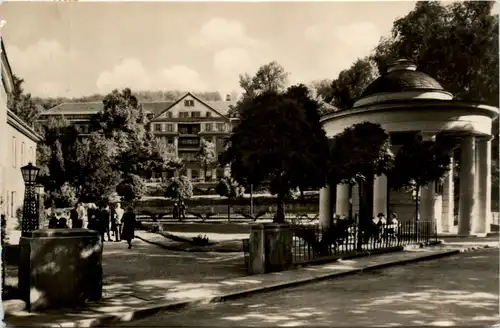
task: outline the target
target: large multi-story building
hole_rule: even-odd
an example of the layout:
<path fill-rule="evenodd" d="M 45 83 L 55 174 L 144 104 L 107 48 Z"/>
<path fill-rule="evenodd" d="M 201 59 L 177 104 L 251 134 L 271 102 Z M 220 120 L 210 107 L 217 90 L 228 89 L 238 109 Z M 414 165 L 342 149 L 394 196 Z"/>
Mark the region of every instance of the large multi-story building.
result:
<path fill-rule="evenodd" d="M 141 102 L 142 107 L 149 119 L 149 127 L 156 137 L 165 139 L 168 143 L 173 145 L 178 156 L 183 159 L 185 163 L 182 174 L 187 176 L 195 182 L 213 181 L 227 174 L 227 168 L 217 167 L 211 167 L 205 176 L 205 170 L 198 161 L 196 155 L 202 139 L 213 142 L 219 155 L 224 149 L 224 141 L 230 134 L 236 119 L 227 117 L 230 108 L 236 102 L 228 96 L 222 101 L 206 101 L 202 100 L 191 93 L 187 93 L 175 101 L 171 102 Z M 90 132 L 90 123 L 92 116 L 103 109 L 103 102 L 89 102 L 87 103 L 62 103 L 41 114 L 41 120 L 46 120 L 50 117 L 63 117 L 75 126 L 80 133 L 84 135 Z M 168 178 L 171 172 L 153 173 L 153 178 Z"/>
<path fill-rule="evenodd" d="M 36 153 L 37 143 L 41 141 L 41 137 L 27 124 L 20 118 L 7 108 L 8 95 L 13 91 L 13 75 L 3 43 L 0 38 L 1 44 L 1 75 L 0 100 L 0 210 L 0 214 L 6 215 L 8 231 L 15 228 L 16 222 L 14 218 L 18 209 L 23 206 L 24 192 L 24 182 L 20 168 L 30 162 L 36 164 Z"/>

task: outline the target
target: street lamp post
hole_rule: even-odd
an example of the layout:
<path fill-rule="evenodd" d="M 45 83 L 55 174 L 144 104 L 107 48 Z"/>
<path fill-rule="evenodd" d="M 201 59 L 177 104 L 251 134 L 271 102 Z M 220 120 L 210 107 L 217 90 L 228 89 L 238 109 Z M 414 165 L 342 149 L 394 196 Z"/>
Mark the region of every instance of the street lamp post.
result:
<path fill-rule="evenodd" d="M 43 199 L 42 197 L 44 193 L 44 186 L 41 184 L 37 184 L 36 186 L 35 184 L 36 195 L 37 207 L 36 205 L 37 210 L 37 214 L 38 222 L 39 226 L 42 223 L 42 228 L 43 226 L 43 222 L 41 222 L 40 221 L 43 209 Z"/>
<path fill-rule="evenodd" d="M 25 192 L 23 210 L 23 216 L 22 220 L 21 229 L 23 234 L 30 231 L 37 230 L 39 227 L 39 222 L 37 206 L 37 201 L 35 195 L 35 185 L 37 180 L 38 174 L 40 169 L 31 163 L 21 168 L 22 175 L 25 183 Z"/>

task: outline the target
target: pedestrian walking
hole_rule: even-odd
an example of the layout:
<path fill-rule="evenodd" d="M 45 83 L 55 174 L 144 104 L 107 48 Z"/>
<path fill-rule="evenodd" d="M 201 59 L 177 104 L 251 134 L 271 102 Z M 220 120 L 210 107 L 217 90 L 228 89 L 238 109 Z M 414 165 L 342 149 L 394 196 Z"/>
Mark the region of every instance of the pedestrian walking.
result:
<path fill-rule="evenodd" d="M 95 204 L 91 203 L 88 206 L 87 214 L 88 222 L 87 227 L 90 231 L 91 230 L 99 231 L 98 220 L 98 215 L 97 209 Z"/>
<path fill-rule="evenodd" d="M 53 211 L 50 217 L 48 227 L 49 229 L 53 229 L 57 228 L 58 224 L 58 219 L 55 214 Z"/>
<path fill-rule="evenodd" d="M 122 239 L 126 240 L 128 244 L 128 248 L 131 249 L 132 247 L 132 240 L 134 237 L 134 233 L 136 222 L 136 217 L 134 212 L 132 206 L 128 206 L 130 207 L 127 207 L 127 211 L 123 214 L 122 220 L 122 226 L 123 226 L 121 235 Z"/>
<path fill-rule="evenodd" d="M 75 228 L 82 228 L 83 226 L 83 220 L 79 217 L 79 213 L 78 208 L 80 204 L 78 202 L 70 212 L 70 219 L 72 226 L 73 230 Z"/>
<path fill-rule="evenodd" d="M 184 220 L 186 219 L 185 214 L 186 207 L 183 201 L 181 201 L 180 206 L 180 214 L 179 221 L 182 216 L 183 221 Z"/>
<path fill-rule="evenodd" d="M 111 216 L 111 230 L 115 237 L 115 241 L 117 242 L 121 240 L 121 220 L 123 216 L 124 212 L 124 211 L 121 207 L 120 203 L 116 203 L 112 211 Z"/>
<path fill-rule="evenodd" d="M 104 237 L 106 233 L 109 241 L 111 241 L 110 232 L 110 213 L 108 209 L 106 208 L 106 204 L 102 203 L 101 202 L 98 214 L 98 219 L 99 233 L 100 231 L 102 241 L 104 242 Z"/>
<path fill-rule="evenodd" d="M 173 208 L 173 218 L 174 220 L 178 220 L 179 218 L 179 207 L 177 203 L 178 202 L 175 202 Z"/>

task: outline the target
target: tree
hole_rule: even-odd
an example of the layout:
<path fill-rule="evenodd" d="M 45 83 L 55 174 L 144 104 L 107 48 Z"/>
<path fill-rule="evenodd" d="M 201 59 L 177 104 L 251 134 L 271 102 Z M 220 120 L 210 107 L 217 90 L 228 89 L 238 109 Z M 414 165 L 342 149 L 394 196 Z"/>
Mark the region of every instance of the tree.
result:
<path fill-rule="evenodd" d="M 389 174 L 389 182 L 391 187 L 400 190 L 412 190 L 415 194 L 415 218 L 418 218 L 419 208 L 419 192 L 421 187 L 435 181 L 439 183 L 449 169 L 450 159 L 449 153 L 452 147 L 443 141 L 439 142 L 433 141 L 424 141 L 416 137 L 412 141 L 407 143 L 402 146 L 396 155 L 394 168 Z"/>
<path fill-rule="evenodd" d="M 146 185 L 140 177 L 136 175 L 128 175 L 117 185 L 116 190 L 119 196 L 123 197 L 124 201 L 130 202 L 134 200 L 139 199 L 146 193 Z"/>
<path fill-rule="evenodd" d="M 394 157 L 391 151 L 391 147 L 389 135 L 380 125 L 368 122 L 363 122 L 347 128 L 341 133 L 335 136 L 331 142 L 329 162 L 328 181 L 336 183 L 357 183 L 359 188 L 360 210 L 359 222 L 360 226 L 360 232 L 366 229 L 373 216 L 373 188 L 375 176 L 388 173 L 393 168 L 394 162 Z M 357 247 L 361 247 L 361 238 L 358 238 L 359 242 Z"/>
<path fill-rule="evenodd" d="M 216 149 L 215 144 L 204 139 L 201 139 L 200 147 L 196 155 L 198 160 L 204 171 L 204 176 L 206 180 L 207 173 L 207 170 L 218 161 Z"/>
<path fill-rule="evenodd" d="M 228 199 L 228 221 L 230 221 L 230 211 L 231 205 L 233 200 L 237 199 L 243 196 L 245 190 L 243 186 L 242 186 L 235 180 L 231 177 L 222 177 L 219 181 L 215 189 L 219 195 Z"/>
<path fill-rule="evenodd" d="M 377 78 L 378 74 L 377 68 L 375 62 L 368 58 L 362 58 L 364 59 L 359 59 L 348 69 L 341 71 L 337 79 L 333 80 L 331 84 L 331 89 L 325 101 L 330 102 L 340 109 L 347 109 L 352 107 L 357 98 L 359 98 L 366 87 Z"/>
<path fill-rule="evenodd" d="M 29 125 L 32 126 L 37 118 L 41 110 L 40 106 L 35 103 L 31 97 L 31 94 L 25 94 L 22 85 L 25 81 L 15 75 L 13 75 L 13 89 L 11 94 L 9 95 L 7 107 Z"/>
<path fill-rule="evenodd" d="M 273 92 L 278 93 L 283 91 L 286 87 L 288 76 L 289 75 L 281 65 L 277 61 L 273 61 L 265 65 L 261 66 L 253 77 L 246 73 L 240 76 L 240 86 L 244 91 L 244 97 L 253 97 L 265 92 Z"/>
<path fill-rule="evenodd" d="M 77 189 L 78 196 L 81 201 L 96 202 L 106 198 L 114 192 L 121 179 L 121 173 L 115 170 L 113 166 L 117 159 L 120 151 L 113 140 L 111 140 L 98 133 L 94 132 L 87 138 L 79 139 L 76 144 L 75 156 L 72 160 L 74 166 L 79 168 L 78 173 L 74 173 L 73 184 Z"/>
<path fill-rule="evenodd" d="M 270 182 L 270 192 L 277 195 L 277 210 L 275 222 L 284 222 L 284 200 L 290 189 L 310 187 L 322 187 L 325 182 L 325 164 L 322 157 L 327 150 L 326 145 L 326 136 L 319 122 L 318 103 L 308 97 L 309 92 L 305 86 L 301 85 L 288 89 L 287 93 L 266 92 L 244 102 L 240 118 L 240 123 L 234 130 L 228 141 L 228 148 L 225 152 L 222 160 L 223 164 L 230 163 L 232 174 L 238 183 L 255 187 L 266 182 Z"/>
<path fill-rule="evenodd" d="M 166 183 L 164 187 L 165 193 L 165 197 L 177 200 L 180 202 L 184 199 L 190 199 L 193 195 L 193 187 L 191 182 L 189 178 L 185 176 L 181 176 L 179 177 L 173 177 Z"/>
<path fill-rule="evenodd" d="M 420 70 L 434 77 L 459 100 L 470 100 L 483 102 L 498 107 L 499 74 L 498 55 L 499 51 L 498 38 L 498 15 L 492 15 L 493 2 L 487 1 L 466 1 L 449 4 L 424 1 L 416 3 L 415 9 L 406 16 L 395 21 L 392 30 L 392 36 L 384 39 L 376 48 L 373 57 L 381 73 L 385 72 L 387 65 L 398 59 L 403 58 L 411 60 L 418 66 Z"/>
<path fill-rule="evenodd" d="M 40 181 L 48 191 L 56 191 L 63 186 L 64 183 L 69 181 L 75 172 L 74 168 L 69 165 L 69 160 L 72 156 L 72 152 L 74 149 L 74 145 L 77 139 L 77 131 L 63 118 L 50 118 L 42 130 L 44 139 L 37 148 L 37 162 L 40 168 Z"/>
<path fill-rule="evenodd" d="M 95 129 L 109 139 L 114 141 L 120 150 L 120 153 L 114 167 L 117 170 L 122 173 L 124 177 L 130 174 L 138 175 L 142 172 L 154 170 L 159 168 L 164 169 L 175 169 L 181 167 L 181 162 L 177 157 L 173 148 L 166 145 L 166 143 L 157 139 L 152 132 L 147 129 L 148 121 L 142 107 L 135 96 L 130 89 L 125 89 L 120 92 L 115 90 L 106 96 L 103 101 L 104 107 L 93 119 Z"/>
<path fill-rule="evenodd" d="M 492 12 L 495 2 L 489 1 L 469 1 L 457 2 L 450 4 L 423 1 L 417 3 L 413 11 L 394 22 L 391 36 L 382 40 L 375 50 L 373 58 L 377 63 L 380 73 L 385 72 L 387 65 L 396 59 L 405 58 L 415 62 L 420 70 L 436 78 L 444 88 L 452 93 L 457 100 L 468 100 L 481 102 L 498 107 L 499 103 L 499 61 L 498 57 L 499 49 L 499 22 L 498 15 Z M 493 122 L 492 176 L 495 177 L 492 182 L 493 194 L 498 194 L 499 187 L 498 174 L 499 170 L 498 147 L 499 143 L 498 134 L 498 119 Z M 496 202 L 499 197 L 492 197 Z"/>

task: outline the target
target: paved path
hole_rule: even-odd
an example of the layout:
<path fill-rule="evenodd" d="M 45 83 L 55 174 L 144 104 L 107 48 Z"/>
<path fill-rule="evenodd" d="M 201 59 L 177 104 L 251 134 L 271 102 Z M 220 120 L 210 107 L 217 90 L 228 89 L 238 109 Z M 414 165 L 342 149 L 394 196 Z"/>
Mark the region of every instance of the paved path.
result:
<path fill-rule="evenodd" d="M 498 248 L 473 252 L 463 253 L 451 257 L 373 271 L 288 289 L 282 291 L 255 295 L 239 300 L 204 305 L 178 313 L 161 313 L 149 318 L 121 325 L 141 327 L 156 326 L 209 326 L 214 327 L 245 326 L 262 327 L 276 326 L 281 327 L 304 326 L 348 326 L 385 327 L 425 325 L 434 326 L 469 325 L 485 326 L 499 322 L 498 310 L 499 306 L 499 285 L 498 276 L 499 254 Z"/>
<path fill-rule="evenodd" d="M 217 301 L 231 296 L 235 297 L 258 291 L 281 287 L 331 276 L 354 272 L 375 266 L 390 265 L 403 261 L 413 261 L 423 257 L 439 255 L 456 248 L 455 246 L 432 247 L 402 252 L 374 256 L 269 274 L 246 276 L 244 265 L 243 254 L 225 253 L 194 253 L 167 251 L 159 247 L 135 240 L 133 249 L 128 250 L 126 243 L 105 243 L 103 263 L 104 275 L 104 298 L 100 303 L 90 304 L 84 308 L 54 311 L 42 313 L 27 313 L 23 311 L 11 311 L 5 321 L 15 327 L 37 326 L 66 327 L 95 325 L 103 322 L 128 321 L 149 315 L 161 309 L 169 309 L 181 307 L 193 303 Z"/>

